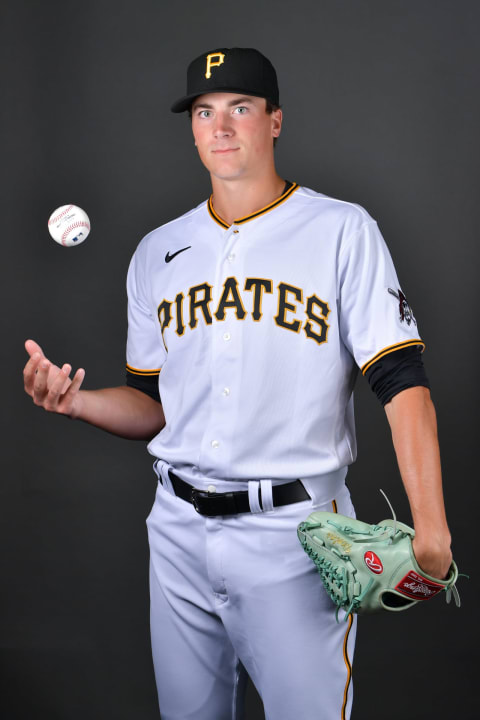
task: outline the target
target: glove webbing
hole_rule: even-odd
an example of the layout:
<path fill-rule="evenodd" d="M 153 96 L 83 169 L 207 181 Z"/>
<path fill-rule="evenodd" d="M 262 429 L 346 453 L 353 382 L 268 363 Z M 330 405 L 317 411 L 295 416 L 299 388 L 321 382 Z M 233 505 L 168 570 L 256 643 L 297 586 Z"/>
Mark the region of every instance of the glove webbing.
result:
<path fill-rule="evenodd" d="M 358 593 L 359 588 L 357 583 L 354 584 L 354 592 L 357 588 L 357 594 L 353 596 L 351 603 L 347 606 L 348 596 L 348 578 L 346 569 L 344 567 L 340 568 L 321 556 L 302 538 L 300 541 L 305 551 L 314 562 L 321 577 L 326 591 L 329 596 L 337 606 L 336 613 L 336 621 L 339 622 L 338 615 L 340 608 L 344 609 L 346 613 L 343 621 L 346 621 L 351 613 L 357 612 L 362 600 L 369 590 L 373 582 L 373 579 L 369 580 L 363 591 Z M 300 531 L 304 531 L 307 527 L 313 527 L 305 522 L 299 526 Z M 343 559 L 348 560 L 348 556 L 341 556 Z M 333 547 L 331 551 L 336 551 Z"/>

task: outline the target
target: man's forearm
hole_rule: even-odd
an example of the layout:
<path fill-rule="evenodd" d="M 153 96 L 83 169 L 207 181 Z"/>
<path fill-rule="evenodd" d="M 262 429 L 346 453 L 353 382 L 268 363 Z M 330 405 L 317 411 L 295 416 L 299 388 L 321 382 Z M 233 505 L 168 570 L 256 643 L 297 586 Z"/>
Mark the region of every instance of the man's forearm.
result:
<path fill-rule="evenodd" d="M 427 572 L 438 577 L 443 577 L 447 572 L 451 561 L 450 544 L 451 540 L 446 518 L 443 495 L 440 459 L 435 411 L 428 389 L 421 387 L 412 387 L 398 394 L 385 407 L 387 417 L 391 428 L 393 442 L 401 475 L 409 501 L 416 534 L 414 548 L 420 566 Z"/>
<path fill-rule="evenodd" d="M 30 357 L 24 368 L 24 388 L 35 404 L 47 411 L 65 415 L 73 419 L 80 419 L 109 432 L 126 438 L 149 440 L 157 434 L 165 424 L 165 420 L 161 404 L 146 394 L 132 387 L 125 386 L 89 391 L 80 390 L 86 371 L 80 367 L 70 380 L 72 368 L 68 363 L 61 366 L 54 365 L 44 354 L 42 348 L 33 340 L 29 339 L 25 342 L 25 347 Z"/>
<path fill-rule="evenodd" d="M 126 386 L 115 387 L 96 390 L 80 390 L 78 394 L 78 408 L 73 418 L 81 420 L 114 434 L 125 438 L 149 440 L 157 434 L 165 424 L 165 420 L 161 404 L 142 392 L 134 388 Z"/>

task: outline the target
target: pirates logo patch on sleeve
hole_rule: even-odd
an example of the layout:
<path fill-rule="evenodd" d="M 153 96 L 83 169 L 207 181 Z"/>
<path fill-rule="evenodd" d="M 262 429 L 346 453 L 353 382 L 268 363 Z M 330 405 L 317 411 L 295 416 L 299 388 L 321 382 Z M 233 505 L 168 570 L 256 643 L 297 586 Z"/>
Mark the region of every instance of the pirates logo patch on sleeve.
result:
<path fill-rule="evenodd" d="M 406 297 L 403 293 L 400 288 L 396 291 L 391 288 L 388 288 L 388 292 L 392 295 L 398 300 L 399 318 L 401 322 L 406 322 L 409 327 L 412 322 L 417 326 L 416 320 L 413 314 L 412 310 L 407 301 Z"/>

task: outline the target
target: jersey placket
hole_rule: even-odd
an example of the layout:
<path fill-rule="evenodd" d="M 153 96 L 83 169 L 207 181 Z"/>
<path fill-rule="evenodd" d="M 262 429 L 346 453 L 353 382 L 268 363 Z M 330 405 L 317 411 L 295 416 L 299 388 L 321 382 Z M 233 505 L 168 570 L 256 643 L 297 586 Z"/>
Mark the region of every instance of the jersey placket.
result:
<path fill-rule="evenodd" d="M 203 435 L 200 463 L 200 467 L 204 466 L 216 468 L 215 475 L 228 478 L 234 432 L 239 383 L 241 358 L 242 324 L 237 318 L 235 308 L 226 307 L 224 320 L 213 319 L 211 350 L 211 391 L 209 419 Z M 216 266 L 212 308 L 213 312 L 217 311 L 223 293 L 226 279 L 233 276 L 238 279 L 242 278 L 243 264 L 239 247 L 243 230 L 234 224 L 225 231 L 223 246 L 219 254 Z"/>

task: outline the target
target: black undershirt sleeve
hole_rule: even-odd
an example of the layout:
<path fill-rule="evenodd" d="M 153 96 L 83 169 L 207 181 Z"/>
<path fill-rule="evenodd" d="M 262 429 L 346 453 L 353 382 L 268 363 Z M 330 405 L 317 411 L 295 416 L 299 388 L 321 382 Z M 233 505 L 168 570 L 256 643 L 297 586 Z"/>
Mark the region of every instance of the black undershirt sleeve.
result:
<path fill-rule="evenodd" d="M 127 371 L 126 376 L 126 385 L 144 392 L 155 400 L 161 403 L 158 386 L 158 374 L 145 376 L 134 374 Z"/>
<path fill-rule="evenodd" d="M 371 387 L 383 405 L 389 402 L 396 394 L 410 387 L 419 386 L 430 387 L 423 363 L 420 346 L 412 346 L 389 353 L 370 366 L 365 375 Z"/>

